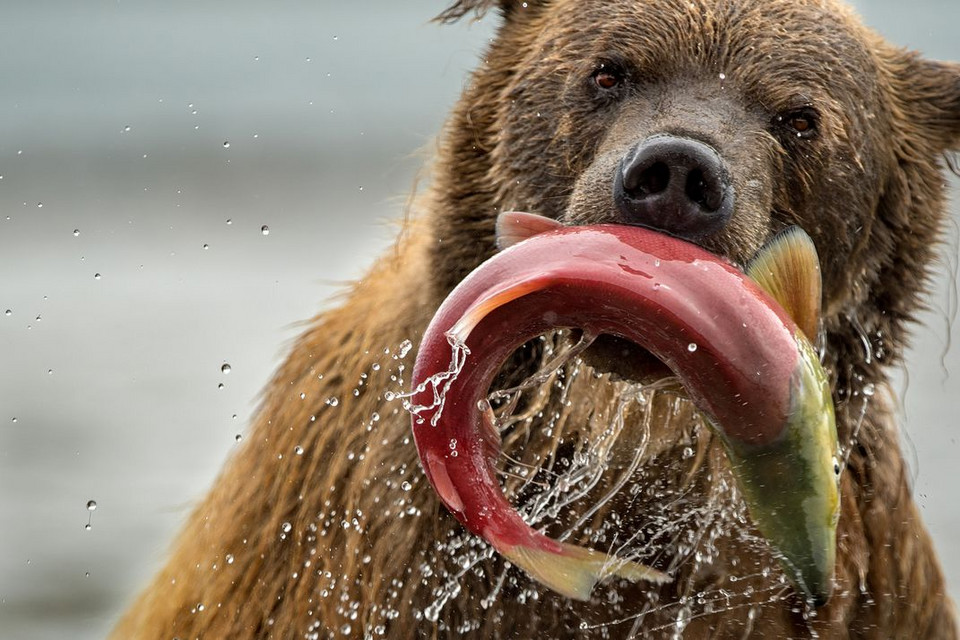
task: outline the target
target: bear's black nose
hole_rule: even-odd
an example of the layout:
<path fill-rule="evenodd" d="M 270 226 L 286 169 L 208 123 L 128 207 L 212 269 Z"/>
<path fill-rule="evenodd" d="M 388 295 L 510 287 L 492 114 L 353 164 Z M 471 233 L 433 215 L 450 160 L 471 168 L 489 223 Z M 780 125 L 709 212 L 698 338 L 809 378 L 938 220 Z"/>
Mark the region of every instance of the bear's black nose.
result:
<path fill-rule="evenodd" d="M 621 161 L 614 180 L 614 201 L 623 222 L 651 227 L 692 240 L 698 240 L 722 229 L 732 215 L 734 195 L 732 183 L 724 161 L 714 148 L 699 141 L 667 135 L 657 135 L 649 138 L 631 150 Z"/>

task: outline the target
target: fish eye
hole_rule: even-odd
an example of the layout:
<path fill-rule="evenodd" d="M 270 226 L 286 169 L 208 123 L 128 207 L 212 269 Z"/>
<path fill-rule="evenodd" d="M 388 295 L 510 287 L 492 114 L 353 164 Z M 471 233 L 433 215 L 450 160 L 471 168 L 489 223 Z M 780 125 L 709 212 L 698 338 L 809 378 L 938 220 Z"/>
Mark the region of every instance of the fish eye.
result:
<path fill-rule="evenodd" d="M 835 455 L 832 460 L 834 473 L 837 476 L 839 476 L 841 472 L 841 466 L 839 461 L 837 457 Z"/>

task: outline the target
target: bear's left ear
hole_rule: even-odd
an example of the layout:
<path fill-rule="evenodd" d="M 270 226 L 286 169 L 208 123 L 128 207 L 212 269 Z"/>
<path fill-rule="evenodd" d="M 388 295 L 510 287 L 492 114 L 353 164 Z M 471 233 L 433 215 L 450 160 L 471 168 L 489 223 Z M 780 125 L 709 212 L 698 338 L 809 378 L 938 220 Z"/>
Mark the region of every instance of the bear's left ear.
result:
<path fill-rule="evenodd" d="M 927 60 L 916 54 L 910 54 L 903 59 L 903 66 L 896 70 L 898 95 L 904 111 L 915 124 L 930 133 L 932 138 L 942 144 L 944 149 L 960 149 L 960 63 L 943 62 Z"/>
<path fill-rule="evenodd" d="M 470 13 L 475 13 L 475 19 L 481 19 L 491 8 L 498 8 L 504 19 L 509 20 L 517 9 L 524 8 L 544 3 L 540 1 L 529 0 L 525 2 L 521 0 L 458 0 L 434 19 L 442 23 L 452 23 Z"/>

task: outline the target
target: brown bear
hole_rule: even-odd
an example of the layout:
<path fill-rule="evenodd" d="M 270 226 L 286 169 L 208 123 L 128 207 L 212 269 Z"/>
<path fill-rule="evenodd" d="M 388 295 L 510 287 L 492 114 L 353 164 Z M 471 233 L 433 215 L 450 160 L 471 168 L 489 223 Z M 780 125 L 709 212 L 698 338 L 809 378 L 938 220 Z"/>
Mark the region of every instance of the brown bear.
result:
<path fill-rule="evenodd" d="M 442 134 L 429 188 L 418 198 L 396 244 L 336 308 L 317 317 L 275 375 L 248 439 L 187 523 L 166 565 L 116 628 L 115 638 L 471 637 L 475 638 L 688 637 L 952 638 L 957 636 L 955 614 L 929 537 L 913 503 L 892 406 L 888 370 L 900 361 L 944 222 L 944 152 L 960 147 L 960 65 L 934 62 L 888 44 L 832 0 L 462 0 L 439 16 L 446 22 L 498 8 L 501 26 Z M 526 391 L 502 435 L 504 452 L 498 463 L 505 490 L 520 505 L 537 498 L 536 487 L 567 478 L 564 506 L 540 523 L 552 535 L 604 550 L 623 548 L 673 577 L 666 585 L 607 580 L 584 602 L 562 598 L 511 567 L 447 514 L 422 474 L 402 401 L 418 341 L 438 304 L 465 275 L 495 252 L 495 216 L 505 210 L 531 211 L 570 224 L 610 222 L 655 226 L 743 265 L 770 236 L 792 224 L 807 230 L 821 255 L 823 283 L 822 358 L 831 382 L 843 455 L 835 588 L 827 604 L 816 608 L 799 595 L 749 521 L 721 446 L 686 400 L 654 382 L 664 371 L 642 351 L 609 337 L 547 374 L 547 383 Z M 505 366 L 495 387 L 510 387 L 567 347 L 563 333 L 526 344 Z M 660 169 L 628 181 L 621 178 L 651 153 Z M 669 185 L 672 168 L 688 171 L 685 185 Z M 589 471 L 590 482 L 570 481 L 576 469 Z M 650 206 L 649 194 L 667 194 Z"/>

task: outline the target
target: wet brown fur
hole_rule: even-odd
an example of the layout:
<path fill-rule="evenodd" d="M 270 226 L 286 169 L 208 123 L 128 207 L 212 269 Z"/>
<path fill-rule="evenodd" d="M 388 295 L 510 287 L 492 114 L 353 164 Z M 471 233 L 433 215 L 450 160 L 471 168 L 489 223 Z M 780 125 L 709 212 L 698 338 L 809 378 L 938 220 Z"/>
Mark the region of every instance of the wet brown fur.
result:
<path fill-rule="evenodd" d="M 392 637 L 645 637 L 674 634 L 679 619 L 685 637 L 951 638 L 957 635 L 955 616 L 931 542 L 912 498 L 886 375 L 902 358 L 909 322 L 918 309 L 944 221 L 942 153 L 960 145 L 960 68 L 892 47 L 861 26 L 850 11 L 827 0 L 745 0 L 626 2 L 501 2 L 502 26 L 442 134 L 431 183 L 393 248 L 345 296 L 342 305 L 315 318 L 273 380 L 246 442 L 190 518 L 165 567 L 119 624 L 115 638 Z M 461 278 L 494 251 L 493 224 L 497 212 L 516 207 L 580 224 L 610 219 L 609 190 L 595 178 L 637 135 L 677 130 L 710 140 L 733 165 L 740 200 L 729 228 L 703 244 L 736 260 L 746 260 L 773 231 L 798 223 L 812 235 L 823 261 L 826 363 L 834 390 L 841 443 L 849 453 L 843 477 L 836 591 L 829 604 L 811 616 L 752 531 L 729 479 L 722 450 L 687 408 L 666 392 L 626 409 L 623 430 L 614 437 L 606 431 L 633 387 L 574 364 L 563 370 L 566 392 L 540 392 L 524 407 L 530 415 L 505 433 L 507 451 L 533 465 L 570 456 L 576 447 L 611 445 L 610 470 L 591 495 L 600 495 L 642 453 L 638 481 L 658 489 L 635 500 L 615 498 L 589 524 L 596 533 L 610 514 L 620 514 L 648 560 L 676 577 L 662 588 L 616 582 L 599 588 L 590 603 L 572 603 L 532 584 L 467 536 L 441 506 L 420 471 L 405 410 L 385 392 L 403 390 L 415 352 L 399 356 L 403 340 L 417 342 L 438 303 Z M 770 120 L 800 100 L 816 105 L 822 117 L 816 141 L 786 140 Z M 630 69 L 630 96 L 588 95 L 590 73 L 600 59 L 616 58 Z M 493 8 L 493 1 L 464 0 L 442 15 L 447 21 Z M 426 611 L 451 584 L 459 585 L 444 606 Z M 524 484 L 507 475 L 508 491 L 523 493 Z M 561 532 L 575 517 L 564 513 L 554 528 Z M 464 557 L 476 568 L 459 568 Z M 615 543 L 600 536 L 597 547 Z"/>

